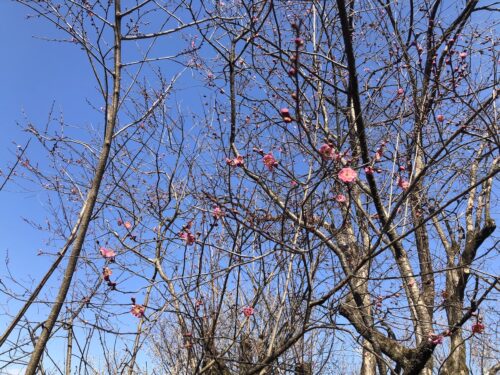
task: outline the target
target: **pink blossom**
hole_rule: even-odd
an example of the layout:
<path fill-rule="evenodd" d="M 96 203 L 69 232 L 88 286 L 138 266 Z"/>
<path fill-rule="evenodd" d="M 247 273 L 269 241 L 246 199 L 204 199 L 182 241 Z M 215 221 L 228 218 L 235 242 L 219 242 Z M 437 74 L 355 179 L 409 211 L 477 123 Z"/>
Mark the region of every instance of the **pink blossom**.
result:
<path fill-rule="evenodd" d="M 269 171 L 273 171 L 274 167 L 276 167 L 278 164 L 272 153 L 267 153 L 263 158 L 263 162 L 265 166 Z"/>
<path fill-rule="evenodd" d="M 304 44 L 304 40 L 301 38 L 295 38 L 295 40 L 294 40 L 296 45 L 298 46 L 302 46 Z"/>
<path fill-rule="evenodd" d="M 443 122 L 445 118 L 444 115 L 440 114 L 436 116 L 437 120 L 437 121 L 442 122 Z"/>
<path fill-rule="evenodd" d="M 400 177 L 398 177 L 398 180 L 397 185 L 401 188 L 406 191 L 409 188 L 410 184 L 409 182 Z"/>
<path fill-rule="evenodd" d="M 280 111 L 280 115 L 283 117 L 291 117 L 290 114 L 289 109 L 285 107 L 286 108 L 281 108 Z"/>
<path fill-rule="evenodd" d="M 444 340 L 444 338 L 442 335 L 438 335 L 434 333 L 430 333 L 429 336 L 429 342 L 430 342 L 435 345 L 442 344 Z"/>
<path fill-rule="evenodd" d="M 293 179 L 290 183 L 291 186 L 294 187 L 298 185 L 298 182 L 294 180 Z"/>
<path fill-rule="evenodd" d="M 374 172 L 374 168 L 371 166 L 367 166 L 369 167 L 365 167 L 364 170 L 367 175 L 370 174 L 368 175 L 372 175 Z"/>
<path fill-rule="evenodd" d="M 327 144 L 324 144 L 320 147 L 319 152 L 322 155 L 323 159 L 331 159 L 335 156 L 335 152 L 333 147 Z"/>
<path fill-rule="evenodd" d="M 459 54 L 459 55 L 461 59 L 465 59 L 467 56 L 467 52 L 464 51 Z"/>
<path fill-rule="evenodd" d="M 338 175 L 338 178 L 345 183 L 349 183 L 354 182 L 357 178 L 357 172 L 353 169 L 349 167 L 346 167 L 341 169 Z"/>
<path fill-rule="evenodd" d="M 218 206 L 214 206 L 212 213 L 212 217 L 213 216 L 215 220 L 217 220 L 221 218 L 225 215 L 221 208 Z"/>
<path fill-rule="evenodd" d="M 132 228 L 132 224 L 128 221 L 127 221 L 123 224 L 126 229 L 130 229 Z"/>
<path fill-rule="evenodd" d="M 233 159 L 226 158 L 226 164 L 232 166 L 238 167 L 239 166 L 243 166 L 244 164 L 244 159 L 242 155 L 238 156 Z"/>
<path fill-rule="evenodd" d="M 253 307 L 247 306 L 242 309 L 242 311 L 245 317 L 249 317 L 253 315 L 254 313 L 254 309 Z"/>
<path fill-rule="evenodd" d="M 192 245 L 195 243 L 196 237 L 190 232 L 181 232 L 178 236 L 186 242 L 186 245 Z"/>
<path fill-rule="evenodd" d="M 123 225 L 123 221 L 120 219 L 117 220 L 117 225 L 119 226 Z"/>
<path fill-rule="evenodd" d="M 475 335 L 475 333 L 482 334 L 484 332 L 485 326 L 484 324 L 479 321 L 472 325 L 472 331 Z"/>
<path fill-rule="evenodd" d="M 111 259 L 115 257 L 116 255 L 115 251 L 114 250 L 102 247 L 101 246 L 100 251 L 101 255 L 105 258 L 107 259 Z"/>
<path fill-rule="evenodd" d="M 398 94 L 398 96 L 403 96 L 404 94 L 404 90 L 403 88 L 399 88 L 397 92 Z"/>
<path fill-rule="evenodd" d="M 347 199 L 346 199 L 345 195 L 341 194 L 337 194 L 335 198 L 337 202 L 341 203 L 346 202 Z"/>
<path fill-rule="evenodd" d="M 237 156 L 234 160 L 234 165 L 237 166 L 243 166 L 244 164 L 244 160 L 242 156 Z"/>
<path fill-rule="evenodd" d="M 133 304 L 131 310 L 131 314 L 138 318 L 142 318 L 144 316 L 145 308 L 144 306 L 137 304 Z"/>

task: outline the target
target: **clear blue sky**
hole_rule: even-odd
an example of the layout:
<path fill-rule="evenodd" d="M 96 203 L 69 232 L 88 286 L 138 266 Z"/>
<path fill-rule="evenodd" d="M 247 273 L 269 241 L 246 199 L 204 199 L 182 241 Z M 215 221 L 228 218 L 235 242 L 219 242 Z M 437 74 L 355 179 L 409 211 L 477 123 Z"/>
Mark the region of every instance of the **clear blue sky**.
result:
<path fill-rule="evenodd" d="M 89 66 L 82 52 L 73 45 L 49 42 L 40 38 L 54 35 L 54 27 L 44 20 L 26 19 L 29 12 L 27 8 L 8 0 L 0 0 L 0 35 L 2 35 L 2 50 L 0 62 L 0 124 L 2 131 L 0 139 L 0 168 L 3 172 L 14 162 L 16 145 L 24 145 L 29 136 L 21 130 L 29 122 L 40 125 L 45 124 L 50 107 L 55 103 L 55 113 L 62 113 L 67 122 L 85 124 L 89 117 L 89 109 L 84 100 L 95 96 L 94 82 L 88 79 Z M 22 219 L 29 218 L 44 224 L 46 213 L 44 206 L 45 196 L 41 190 L 26 191 L 22 192 L 18 185 L 9 183 L 0 194 L 0 278 L 4 279 L 6 272 L 5 260 L 8 252 L 9 266 L 17 281 L 31 289 L 48 268 L 52 258 L 35 256 L 39 249 L 43 249 L 48 236 L 43 232 L 38 232 Z M 4 331 L 9 319 L 3 316 L 5 311 L 16 312 L 20 305 L 7 300 L 6 296 L 2 293 L 0 311 L 0 332 Z M 32 142 L 29 151 L 31 163 L 36 163 L 43 153 L 38 152 L 36 142 Z M 9 369 L 9 374 L 16 374 L 16 369 Z M 32 308 L 30 312 L 35 315 L 37 310 Z M 6 285 L 13 286 L 7 280 Z"/>
<path fill-rule="evenodd" d="M 88 115 L 88 108 L 84 103 L 84 98 L 91 98 L 95 93 L 92 80 L 87 80 L 89 68 L 83 53 L 71 45 L 45 41 L 41 38 L 54 35 L 54 27 L 43 20 L 27 20 L 28 9 L 11 1 L 1 0 L 0 5 L 0 35 L 2 35 L 2 57 L 0 61 L 0 122 L 2 131 L 0 139 L 0 167 L 4 172 L 15 160 L 15 144 L 24 145 L 29 136 L 20 129 L 29 121 L 39 125 L 46 123 L 49 108 L 55 102 L 55 113 L 62 113 L 68 122 L 84 122 Z M 0 196 L 0 204 L 2 208 L 0 215 L 0 226 L 1 230 L 0 247 L 2 262 L 7 249 L 14 270 L 22 269 L 23 274 L 30 274 L 35 277 L 44 270 L 38 262 L 49 261 L 34 256 L 43 245 L 44 234 L 37 234 L 22 218 L 44 219 L 43 201 L 39 191 L 23 192 L 15 184 L 8 184 Z M 35 164 L 37 155 L 36 145 L 33 141 L 30 147 L 31 162 Z"/>

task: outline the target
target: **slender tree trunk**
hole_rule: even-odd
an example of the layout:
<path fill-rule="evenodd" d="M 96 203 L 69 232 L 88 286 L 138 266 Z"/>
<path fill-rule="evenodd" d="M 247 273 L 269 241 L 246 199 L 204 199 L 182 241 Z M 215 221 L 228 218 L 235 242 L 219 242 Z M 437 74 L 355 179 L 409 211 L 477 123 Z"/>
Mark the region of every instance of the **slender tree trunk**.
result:
<path fill-rule="evenodd" d="M 46 321 L 43 326 L 42 332 L 37 342 L 27 367 L 25 375 L 35 375 L 39 365 L 44 351 L 67 295 L 76 267 L 81 250 L 85 241 L 86 235 L 91 219 L 101 183 L 103 178 L 111 147 L 112 140 L 117 117 L 119 102 L 121 71 L 121 0 L 115 0 L 114 51 L 114 81 L 112 97 L 112 102 L 109 107 L 107 113 L 105 136 L 95 174 L 84 205 L 84 211 L 82 217 L 82 221 L 77 234 L 57 297 Z"/>
<path fill-rule="evenodd" d="M 376 375 L 376 370 L 377 366 L 375 354 L 374 356 L 373 352 L 373 348 L 371 344 L 366 340 L 365 340 L 363 344 L 362 361 L 361 369 L 360 371 L 360 375 Z"/>
<path fill-rule="evenodd" d="M 65 374 L 67 375 L 71 375 L 71 368 L 72 356 L 73 336 L 73 325 L 72 320 L 67 324 L 69 325 L 68 329 L 67 346 L 66 360 L 65 369 Z"/>

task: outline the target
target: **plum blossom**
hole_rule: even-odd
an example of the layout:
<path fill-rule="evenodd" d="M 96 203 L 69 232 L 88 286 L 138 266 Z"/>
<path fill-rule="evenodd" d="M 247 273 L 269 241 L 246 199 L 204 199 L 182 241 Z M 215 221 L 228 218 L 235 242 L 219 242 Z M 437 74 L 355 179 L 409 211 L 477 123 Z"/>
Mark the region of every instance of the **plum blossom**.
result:
<path fill-rule="evenodd" d="M 123 222 L 125 223 L 123 224 L 126 229 L 130 229 L 132 228 L 132 224 L 128 221 L 125 221 L 127 222 Z"/>
<path fill-rule="evenodd" d="M 142 318 L 144 316 L 145 308 L 144 306 L 137 304 L 134 303 L 131 308 L 131 314 L 138 318 Z"/>
<path fill-rule="evenodd" d="M 485 326 L 484 324 L 479 321 L 476 322 L 476 323 L 472 325 L 472 333 L 474 334 L 479 333 L 477 334 L 482 334 L 484 332 Z"/>
<path fill-rule="evenodd" d="M 288 123 L 292 122 L 292 118 L 291 116 L 288 108 L 281 108 L 280 110 L 280 114 L 283 119 L 284 122 Z M 295 74 L 295 69 L 292 68 L 294 71 L 292 74 L 293 75 Z"/>
<path fill-rule="evenodd" d="M 254 309 L 253 307 L 247 306 L 242 309 L 242 311 L 245 317 L 249 317 L 253 315 L 254 313 Z"/>
<path fill-rule="evenodd" d="M 103 247 L 101 247 L 100 250 L 101 255 L 106 259 L 113 259 L 116 255 L 115 251 L 111 249 Z"/>
<path fill-rule="evenodd" d="M 297 46 L 301 46 L 304 45 L 304 40 L 301 38 L 295 38 L 295 40 L 294 41 Z"/>
<path fill-rule="evenodd" d="M 368 175 L 372 175 L 374 172 L 374 168 L 371 166 L 367 166 L 369 167 L 365 167 L 364 170 L 367 175 L 370 174 Z"/>
<path fill-rule="evenodd" d="M 336 155 L 334 148 L 328 144 L 323 144 L 319 149 L 319 153 L 322 155 L 323 159 L 331 159 L 335 157 Z"/>
<path fill-rule="evenodd" d="M 221 208 L 218 206 L 214 206 L 212 211 L 212 215 L 215 220 L 217 220 L 221 218 L 225 215 Z"/>
<path fill-rule="evenodd" d="M 179 233 L 179 237 L 185 241 L 186 243 L 186 245 L 192 245 L 195 243 L 196 237 L 190 232 L 186 231 Z"/>
<path fill-rule="evenodd" d="M 400 177 L 398 177 L 398 180 L 397 185 L 401 188 L 406 191 L 409 188 L 410 184 L 408 181 Z"/>
<path fill-rule="evenodd" d="M 263 156 L 263 162 L 265 166 L 269 171 L 273 171 L 273 170 L 278 164 L 278 163 L 271 152 L 270 152 Z"/>
<path fill-rule="evenodd" d="M 336 201 L 340 203 L 342 203 L 346 202 L 347 199 L 346 199 L 345 195 L 341 194 L 339 194 L 335 196 Z"/>
<path fill-rule="evenodd" d="M 428 337 L 429 342 L 430 342 L 435 345 L 442 344 L 444 340 L 444 338 L 442 335 L 438 335 L 434 333 L 429 333 L 429 339 Z"/>
<path fill-rule="evenodd" d="M 239 155 L 233 159 L 226 158 L 226 164 L 232 166 L 236 167 L 240 167 L 244 165 L 244 160 L 243 156 Z"/>
<path fill-rule="evenodd" d="M 280 115 L 283 117 L 291 117 L 290 114 L 289 109 L 287 108 L 281 108 L 280 111 Z"/>
<path fill-rule="evenodd" d="M 445 119 L 444 115 L 440 114 L 438 115 L 437 115 L 436 119 L 438 120 L 436 121 L 443 122 Z"/>
<path fill-rule="evenodd" d="M 345 183 L 349 183 L 354 182 L 357 178 L 357 172 L 353 169 L 349 167 L 344 167 L 346 168 L 342 168 L 339 172 L 338 177 L 341 181 Z"/>

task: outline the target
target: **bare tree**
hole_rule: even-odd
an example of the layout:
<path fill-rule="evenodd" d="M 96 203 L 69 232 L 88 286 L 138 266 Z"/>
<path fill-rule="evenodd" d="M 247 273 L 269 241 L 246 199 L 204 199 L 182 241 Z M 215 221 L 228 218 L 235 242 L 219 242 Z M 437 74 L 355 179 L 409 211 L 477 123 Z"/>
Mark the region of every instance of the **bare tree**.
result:
<path fill-rule="evenodd" d="M 103 99 L 103 136 L 88 141 L 65 137 L 63 121 L 58 132 L 28 128 L 51 157 L 54 176 L 26 164 L 28 178 L 45 186 L 60 203 L 54 203 L 54 237 L 64 243 L 46 277 L 36 287 L 1 339 L 15 362 L 29 358 L 27 373 L 59 365 L 50 353 L 50 340 L 66 342 L 65 373 L 103 371 L 108 373 L 235 374 L 461 374 L 494 372 L 498 362 L 495 298 L 499 285 L 490 263 L 498 258 L 495 233 L 496 197 L 494 182 L 500 168 L 497 116 L 498 42 L 494 35 L 496 4 L 476 1 L 269 1 L 261 0 L 136 2 L 127 9 L 117 1 L 22 2 L 69 34 L 86 51 Z M 60 264 L 66 264 L 62 284 L 46 300 L 39 295 Z M 51 309 L 47 319 L 36 323 L 26 311 L 36 301 Z M 99 365 L 88 349 L 95 344 L 101 348 L 103 362 Z M 182 50 L 162 53 L 163 40 Z M 199 84 L 196 101 L 187 85 Z M 19 339 L 6 340 L 16 331 Z"/>

